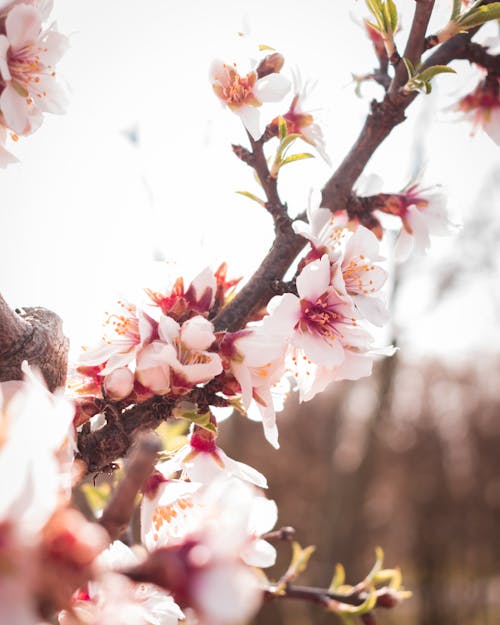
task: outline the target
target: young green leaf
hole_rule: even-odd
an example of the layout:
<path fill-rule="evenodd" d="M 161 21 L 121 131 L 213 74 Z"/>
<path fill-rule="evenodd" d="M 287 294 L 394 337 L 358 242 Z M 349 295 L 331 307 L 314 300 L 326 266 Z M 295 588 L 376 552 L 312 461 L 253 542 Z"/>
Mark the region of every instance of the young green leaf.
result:
<path fill-rule="evenodd" d="M 236 191 L 236 193 L 244 196 L 256 202 L 260 205 L 264 207 L 266 203 L 255 195 L 247 191 Z"/>
<path fill-rule="evenodd" d="M 468 30 L 492 20 L 500 19 L 500 2 L 495 2 L 488 5 L 482 5 L 475 8 L 474 7 L 465 13 L 456 20 L 461 29 Z"/>
<path fill-rule="evenodd" d="M 445 73 L 457 73 L 454 69 L 444 65 L 436 65 L 428 68 L 424 70 L 417 75 L 418 80 L 424 82 L 428 82 L 437 75 Z"/>
<path fill-rule="evenodd" d="M 295 154 L 287 157 L 282 160 L 280 165 L 281 167 L 292 162 L 312 158 L 315 156 L 310 153 L 298 153 L 300 154 Z"/>

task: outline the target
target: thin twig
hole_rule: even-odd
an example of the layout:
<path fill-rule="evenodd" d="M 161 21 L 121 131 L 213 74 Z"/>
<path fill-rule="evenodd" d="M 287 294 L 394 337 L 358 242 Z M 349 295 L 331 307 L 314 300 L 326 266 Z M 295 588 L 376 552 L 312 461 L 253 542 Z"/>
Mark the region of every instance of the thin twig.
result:
<path fill-rule="evenodd" d="M 416 4 L 415 11 L 410 31 L 404 53 L 404 55 L 414 66 L 418 65 L 425 46 L 425 37 L 430 18 L 434 8 L 434 0 L 416 0 Z M 406 81 L 407 75 L 407 71 L 405 66 L 401 59 L 396 65 L 396 72 L 388 92 L 395 93 Z"/>
<path fill-rule="evenodd" d="M 109 534 L 111 541 L 116 540 L 128 527 L 136 502 L 136 496 L 153 471 L 161 446 L 158 439 L 155 435 L 149 434 L 138 438 L 129 460 L 126 464 L 125 473 L 99 521 Z"/>

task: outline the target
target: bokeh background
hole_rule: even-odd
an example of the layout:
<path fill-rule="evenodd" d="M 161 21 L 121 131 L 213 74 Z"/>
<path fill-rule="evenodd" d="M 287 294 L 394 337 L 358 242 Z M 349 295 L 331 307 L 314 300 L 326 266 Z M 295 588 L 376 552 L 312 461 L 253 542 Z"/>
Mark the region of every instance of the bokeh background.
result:
<path fill-rule="evenodd" d="M 57 0 L 54 14 L 60 30 L 70 35 L 71 47 L 59 69 L 70 95 L 67 116 L 48 117 L 37 134 L 23 139 L 13 148 L 22 162 L 2 172 L 2 206 L 0 214 L 0 289 L 12 306 L 44 305 L 60 313 L 74 353 L 100 336 L 103 314 L 119 296 L 133 296 L 142 287 L 163 286 L 181 270 L 189 275 L 227 260 L 232 275 L 250 275 L 272 242 L 272 225 L 267 214 L 235 190 L 259 191 L 249 170 L 234 157 L 229 144 L 246 141 L 238 119 L 220 107 L 207 81 L 211 58 L 232 59 L 237 31 L 246 33 L 249 40 L 273 46 L 285 55 L 287 69 L 299 67 L 303 78 L 317 83 L 310 102 L 322 125 L 333 168 L 340 162 L 359 132 L 371 98 L 381 94 L 378 87 L 362 84 L 362 99 L 355 96 L 353 76 L 369 73 L 376 61 L 360 24 L 365 12 L 362 0 L 324 1 L 161 0 Z M 376 544 L 384 547 L 388 565 L 399 564 L 415 597 L 393 614 L 381 614 L 381 622 L 429 625 L 439 623 L 491 624 L 500 622 L 500 356 L 499 234 L 500 162 L 498 147 L 479 131 L 476 136 L 453 108 L 459 98 L 475 86 L 480 74 L 466 62 L 455 63 L 459 75 L 439 78 L 431 96 L 421 97 L 408 112 L 408 118 L 374 155 L 365 173 L 381 176 L 384 191 L 397 191 L 418 174 L 425 185 L 440 184 L 447 196 L 452 222 L 464 224 L 451 238 L 434 240 L 430 254 L 397 266 L 390 260 L 391 236 L 383 243 L 392 277 L 387 292 L 394 318 L 380 341 L 398 344 L 398 356 L 379 362 L 371 379 L 338 384 L 312 402 L 299 406 L 293 395 L 279 419 L 281 449 L 278 453 L 266 445 L 259 426 L 236 416 L 223 424 L 220 443 L 231 455 L 254 465 L 267 475 L 280 510 L 280 525 L 293 525 L 301 542 L 319 547 L 303 582 L 326 585 L 336 561 L 344 562 L 350 580 L 357 581 L 370 569 Z M 305 208 L 312 190 L 321 188 L 332 171 L 320 158 L 288 166 L 280 180 L 280 191 L 294 214 Z M 259 617 L 259 623 L 319 623 L 335 620 L 315 607 L 297 603 L 268 605 Z M 414 0 L 397 0 L 402 13 L 401 43 L 410 23 Z M 433 26 L 438 27 L 448 15 L 452 1 L 438 0 Z M 498 34 L 493 26 L 482 37 Z M 285 565 L 286 545 L 279 564 Z"/>

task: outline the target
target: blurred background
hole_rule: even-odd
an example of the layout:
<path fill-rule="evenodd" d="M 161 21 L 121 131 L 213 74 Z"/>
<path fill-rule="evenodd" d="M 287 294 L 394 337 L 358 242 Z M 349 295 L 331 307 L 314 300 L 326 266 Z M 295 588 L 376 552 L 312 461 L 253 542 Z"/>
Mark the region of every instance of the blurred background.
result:
<path fill-rule="evenodd" d="M 61 314 L 74 354 L 100 337 L 104 312 L 122 295 L 133 297 L 143 287 L 163 287 L 181 271 L 187 276 L 226 260 L 232 275 L 250 276 L 273 240 L 270 216 L 235 190 L 259 191 L 250 171 L 232 155 L 230 144 L 246 141 L 237 117 L 221 108 L 208 83 L 208 67 L 213 58 L 234 61 L 236 32 L 247 33 L 252 41 L 272 46 L 285 55 L 287 71 L 298 67 L 303 77 L 317 83 L 309 102 L 323 128 L 333 168 L 339 163 L 360 131 L 371 98 L 380 95 L 380 88 L 366 83 L 356 98 L 353 76 L 371 72 L 376 60 L 360 23 L 366 12 L 362 1 L 230 0 L 173 0 L 56 0 L 53 14 L 61 31 L 70 35 L 71 47 L 58 70 L 68 89 L 68 112 L 64 117 L 47 116 L 41 129 L 12 147 L 21 162 L 2 172 L 0 290 L 12 306 L 43 305 Z M 499 251 L 500 158 L 497 145 L 479 131 L 475 137 L 454 109 L 457 100 L 475 87 L 481 75 L 465 61 L 454 64 L 459 75 L 439 78 L 430 96 L 419 98 L 408 112 L 408 118 L 375 154 L 364 173 L 380 175 L 384 192 L 398 191 L 418 175 L 425 186 L 439 184 L 447 196 L 452 221 L 464 225 L 452 238 L 435 239 L 428 257 L 416 257 L 397 267 L 389 260 L 392 278 L 387 290 L 394 317 L 381 342 L 399 345 L 397 356 L 379 362 L 371 379 L 338 384 L 312 402 L 300 406 L 292 395 L 279 419 L 281 449 L 278 453 L 265 444 L 260 427 L 236 415 L 222 425 L 221 444 L 231 456 L 250 463 L 267 475 L 280 510 L 279 524 L 295 526 L 300 543 L 318 545 L 304 583 L 328 585 L 335 561 L 345 564 L 349 582 L 361 579 L 372 565 L 375 545 L 384 547 L 387 566 L 400 565 L 414 596 L 394 613 L 380 614 L 380 622 L 428 625 L 440 623 L 492 624 L 500 622 L 500 410 L 500 322 Z M 322 186 L 333 170 L 319 158 L 290 165 L 280 179 L 280 190 L 293 215 L 304 209 L 312 190 Z M 267 605 L 259 623 L 322 623 L 336 618 L 300 602 Z M 399 42 L 404 42 L 415 1 L 397 0 L 402 15 Z M 444 24 L 452 0 L 437 0 L 433 28 Z M 498 34 L 493 26 L 480 36 L 484 39 Z M 390 257 L 391 237 L 387 237 L 383 251 Z M 286 545 L 279 563 L 286 566 Z M 269 119 L 283 110 L 269 109 Z"/>

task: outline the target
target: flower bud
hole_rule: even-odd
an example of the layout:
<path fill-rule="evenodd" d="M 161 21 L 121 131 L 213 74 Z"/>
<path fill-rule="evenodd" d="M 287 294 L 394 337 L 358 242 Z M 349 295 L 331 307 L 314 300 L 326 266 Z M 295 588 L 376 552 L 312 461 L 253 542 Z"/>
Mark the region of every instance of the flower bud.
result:
<path fill-rule="evenodd" d="M 271 74 L 275 73 L 279 73 L 282 68 L 284 64 L 284 58 L 281 54 L 276 52 L 271 54 L 267 56 L 262 60 L 258 66 L 256 71 L 259 79 Z"/>

